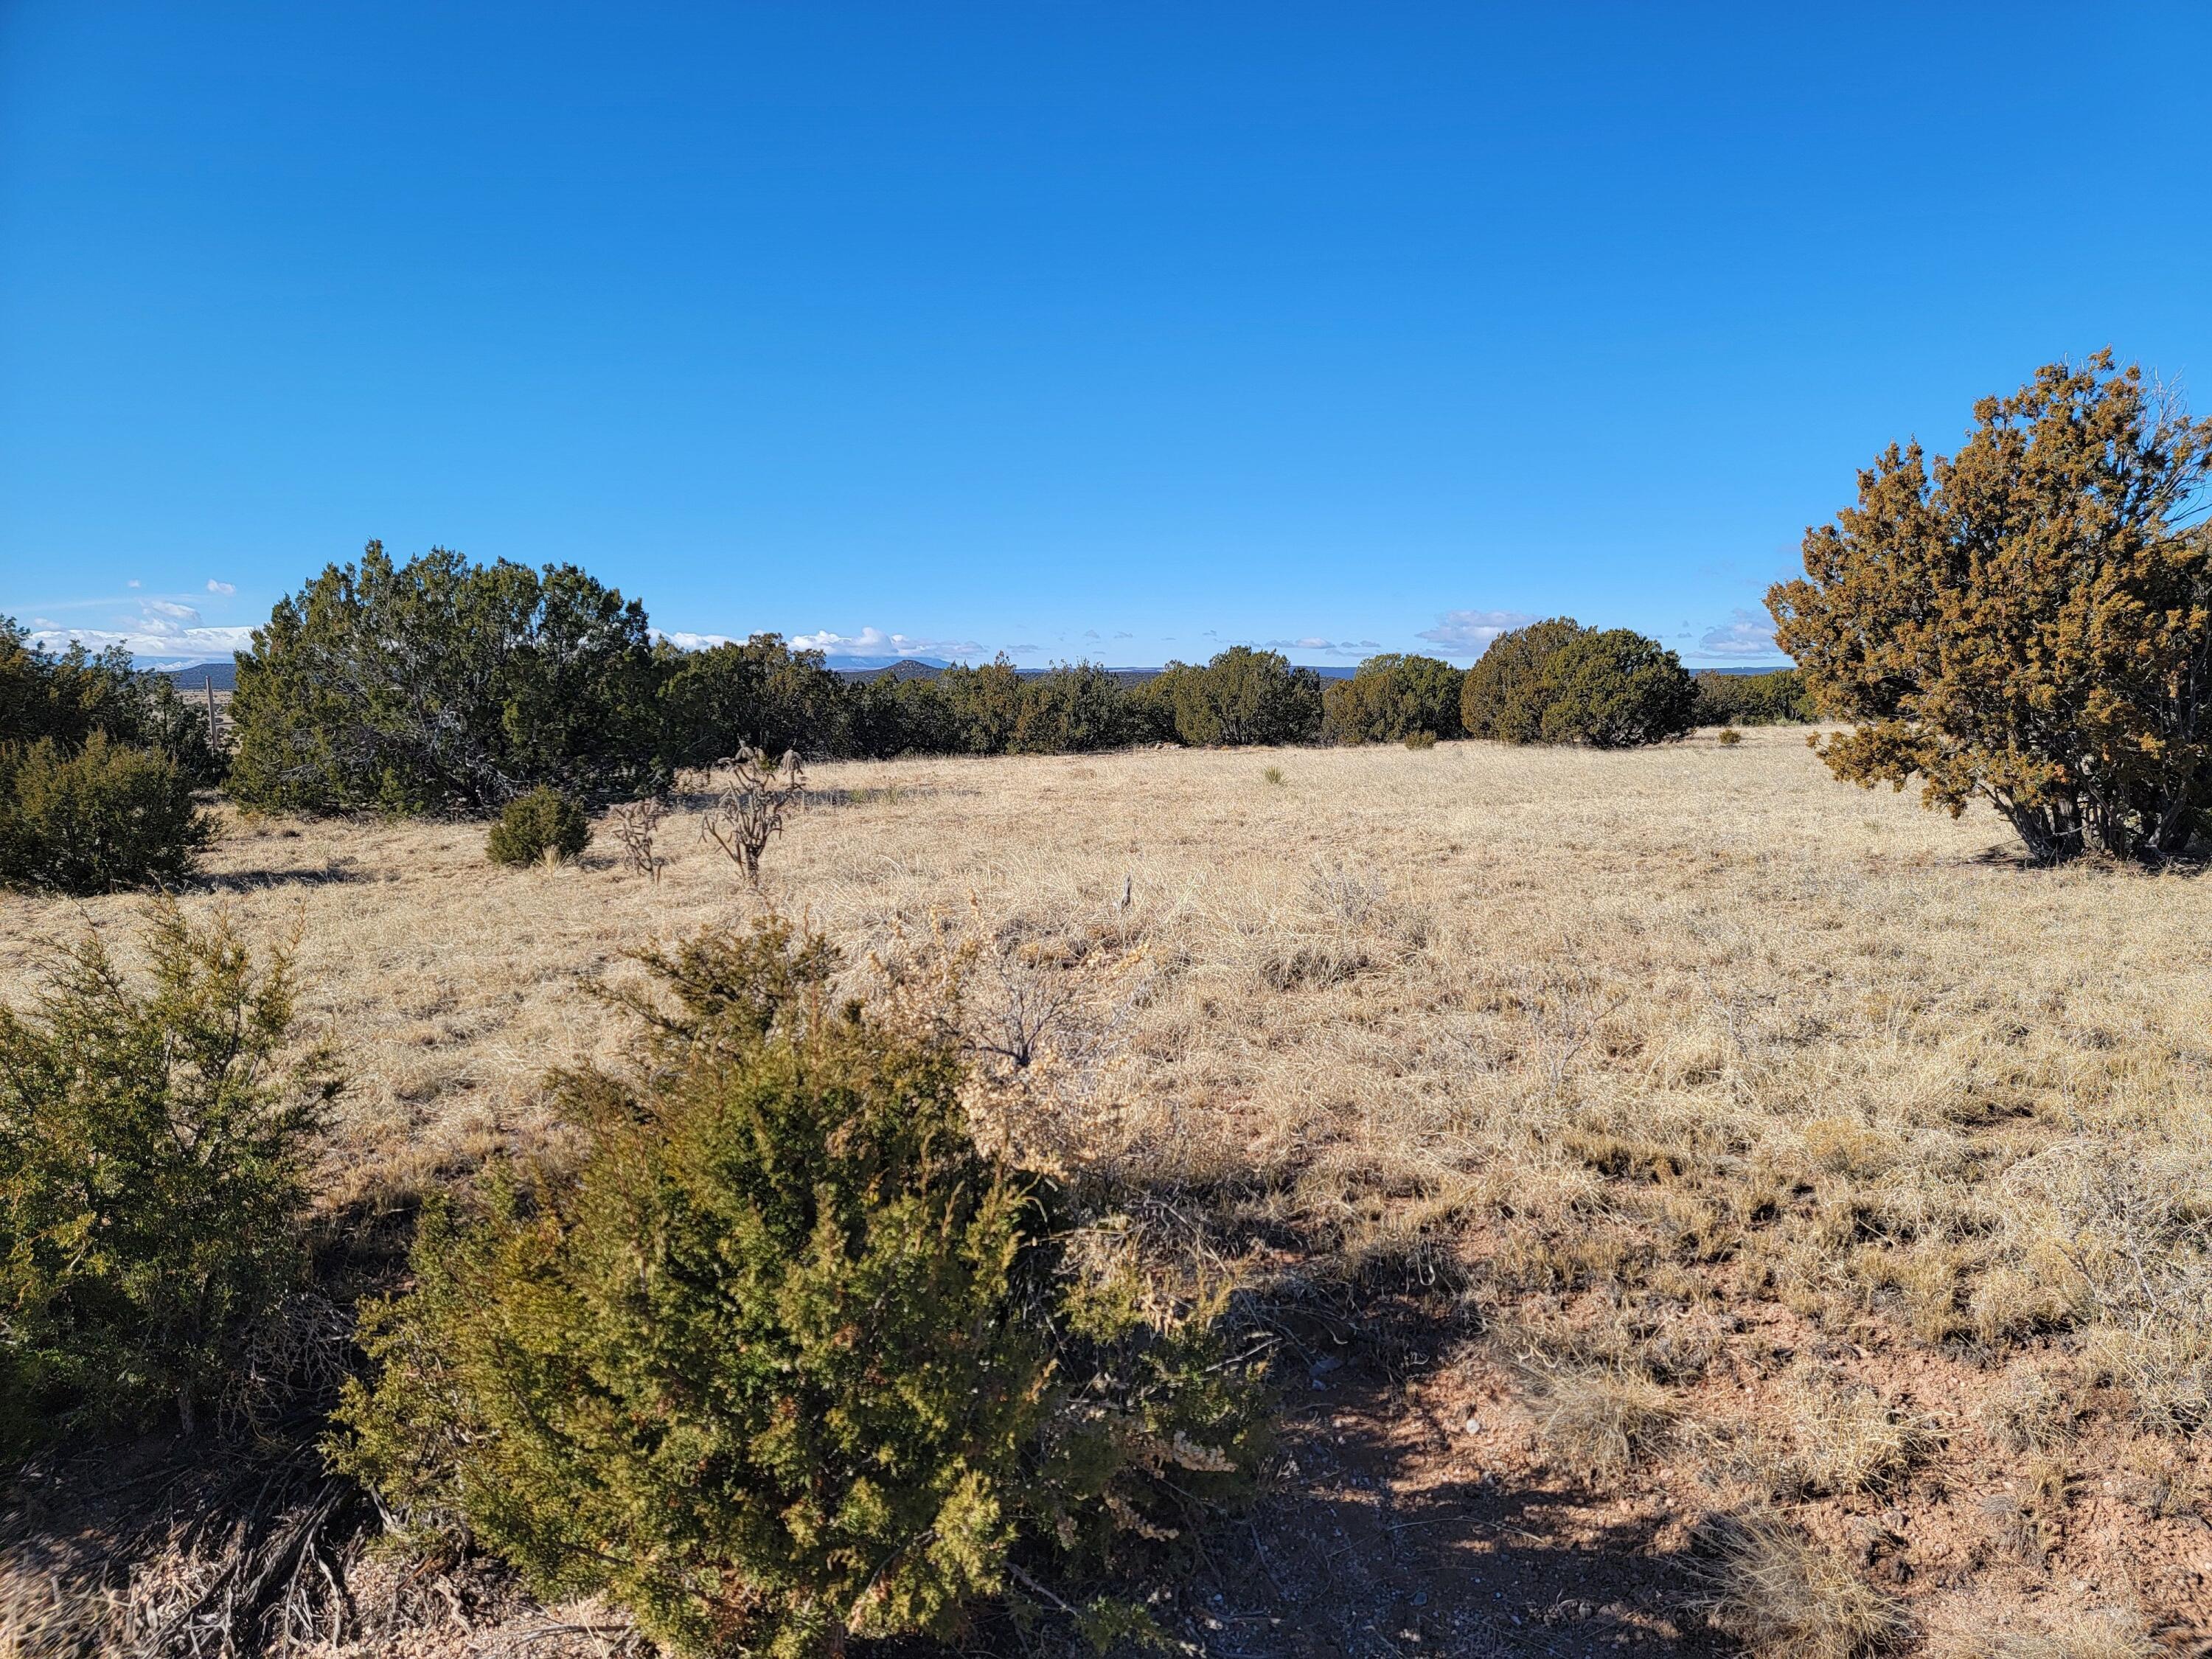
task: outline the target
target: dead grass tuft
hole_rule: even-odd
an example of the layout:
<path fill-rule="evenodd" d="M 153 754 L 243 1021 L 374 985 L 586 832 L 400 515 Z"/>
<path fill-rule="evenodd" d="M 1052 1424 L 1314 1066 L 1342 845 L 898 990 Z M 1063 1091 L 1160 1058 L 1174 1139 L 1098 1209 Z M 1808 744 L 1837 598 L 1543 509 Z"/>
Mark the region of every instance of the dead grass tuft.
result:
<path fill-rule="evenodd" d="M 1766 1659 L 1856 1659 L 1900 1644 L 1911 1630 L 1900 1602 L 1868 1582 L 1843 1556 L 1769 1514 L 1712 1517 L 1702 1528 L 1710 1594 L 1705 1603 L 1715 1623 Z"/>

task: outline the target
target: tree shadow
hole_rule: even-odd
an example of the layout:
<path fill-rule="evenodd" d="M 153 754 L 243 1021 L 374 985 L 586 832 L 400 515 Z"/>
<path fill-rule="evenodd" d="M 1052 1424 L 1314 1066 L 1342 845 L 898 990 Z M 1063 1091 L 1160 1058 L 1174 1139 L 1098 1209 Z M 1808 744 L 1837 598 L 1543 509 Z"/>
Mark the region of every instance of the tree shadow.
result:
<path fill-rule="evenodd" d="M 359 883 L 373 879 L 368 874 L 348 864 L 314 868 L 252 869 L 200 875 L 189 884 L 195 890 L 210 893 L 242 893 L 269 890 L 292 886 L 318 887 Z"/>
<path fill-rule="evenodd" d="M 1204 1561 L 1182 1595 L 1178 1634 L 1217 1659 L 1405 1659 L 1407 1655 L 1547 1655 L 1564 1659 L 1666 1651 L 1732 1652 L 1735 1646 L 1683 1613 L 1698 1590 L 1682 1557 L 1656 1546 L 1668 1515 L 1656 1504 L 1622 1504 L 1576 1480 L 1501 1467 L 1481 1437 L 1459 1443 L 1408 1400 L 1408 1361 L 1436 1352 L 1454 1334 L 1440 1325 L 1393 1333 L 1394 1340 L 1359 1345 L 1364 1358 L 1290 1368 L 1279 1422 L 1282 1455 L 1273 1488 L 1249 1515 L 1219 1527 L 1205 1540 Z"/>

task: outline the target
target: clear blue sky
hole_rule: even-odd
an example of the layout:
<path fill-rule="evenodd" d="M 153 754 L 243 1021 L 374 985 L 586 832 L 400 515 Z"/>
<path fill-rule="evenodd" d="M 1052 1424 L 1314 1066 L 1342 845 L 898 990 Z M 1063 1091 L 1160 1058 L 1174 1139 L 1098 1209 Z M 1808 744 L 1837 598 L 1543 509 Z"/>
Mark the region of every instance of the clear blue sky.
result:
<path fill-rule="evenodd" d="M 1143 3 L 678 5 L 0 0 L 0 611 L 196 658 L 361 543 L 586 565 L 678 633 L 899 635 L 909 648 L 1142 663 L 1267 641 L 1310 662 L 1425 647 L 1469 660 L 1498 617 L 1562 612 L 1659 634 L 1692 662 L 1767 660 L 1759 596 L 1884 441 L 1912 434 L 1948 449 L 1977 397 L 2103 344 L 2212 391 L 2212 227 L 2205 162 L 2212 7 Z"/>

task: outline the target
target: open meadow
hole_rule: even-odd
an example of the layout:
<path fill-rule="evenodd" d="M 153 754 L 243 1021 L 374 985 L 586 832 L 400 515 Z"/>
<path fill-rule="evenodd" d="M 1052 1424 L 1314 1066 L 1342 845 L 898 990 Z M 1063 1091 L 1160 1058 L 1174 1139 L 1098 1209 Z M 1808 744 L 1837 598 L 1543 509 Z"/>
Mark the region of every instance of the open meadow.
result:
<path fill-rule="evenodd" d="M 2212 888 L 2193 874 L 2020 865 L 2002 823 L 1837 785 L 1791 728 L 1620 753 L 1491 744 L 825 763 L 765 863 L 765 896 L 842 947 L 852 987 L 966 961 L 965 1026 L 981 1059 L 974 1107 L 988 1138 L 1115 1194 L 1164 1259 L 1239 1284 L 1276 1346 L 1283 1438 L 1260 1511 L 1225 1525 L 1175 1624 L 1209 1654 L 1589 1651 L 1729 1642 L 1820 1659 L 1901 1642 L 1941 1654 L 2118 1655 L 2212 1623 L 2212 1483 L 2194 1433 L 2210 1418 L 2204 1093 L 2212 1066 Z M 679 796 L 657 882 L 623 868 L 605 825 L 580 864 L 506 872 L 486 864 L 480 823 L 226 818 L 186 912 L 228 911 L 255 941 L 295 936 L 307 1010 L 347 1076 L 319 1184 L 331 1216 L 373 1219 L 508 1147 L 560 1145 L 538 1083 L 546 1069 L 619 1053 L 629 1025 L 595 990 L 635 976 L 624 954 L 751 915 L 756 900 Z M 0 984 L 27 993 L 43 941 L 97 927 L 128 957 L 143 901 L 0 896 Z M 362 1648 L 472 1650 L 444 1626 Z"/>

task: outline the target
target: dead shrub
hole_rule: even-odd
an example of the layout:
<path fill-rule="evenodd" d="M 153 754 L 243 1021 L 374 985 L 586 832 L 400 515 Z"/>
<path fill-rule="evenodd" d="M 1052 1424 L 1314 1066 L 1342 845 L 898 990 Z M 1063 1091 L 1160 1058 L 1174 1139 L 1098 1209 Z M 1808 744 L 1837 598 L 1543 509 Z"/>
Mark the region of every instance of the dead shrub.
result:
<path fill-rule="evenodd" d="M 1528 1373 L 1536 1385 L 1538 1431 L 1555 1453 L 1577 1468 L 1597 1474 L 1615 1474 L 1656 1450 L 1677 1421 L 1680 1407 L 1671 1392 L 1642 1371 L 1624 1366 L 1586 1369 L 1530 1368 Z"/>
<path fill-rule="evenodd" d="M 611 829 L 622 851 L 625 868 L 657 884 L 666 860 L 655 852 L 655 835 L 668 814 L 668 803 L 665 797 L 651 796 L 616 806 L 610 817 Z"/>
<path fill-rule="evenodd" d="M 1929 1659 L 2145 1659 L 2160 1650 L 2139 1613 L 2130 1607 L 2026 1608 L 1985 1595 L 1957 1599 L 1934 1615 L 1924 1650 Z"/>
<path fill-rule="evenodd" d="M 744 745 L 715 769 L 725 776 L 702 823 L 702 836 L 720 848 L 753 885 L 759 884 L 761 860 L 769 840 L 782 830 L 786 812 L 802 801 L 805 791 L 803 769 L 796 750 L 787 751 L 780 768 L 771 765 L 763 751 Z"/>

